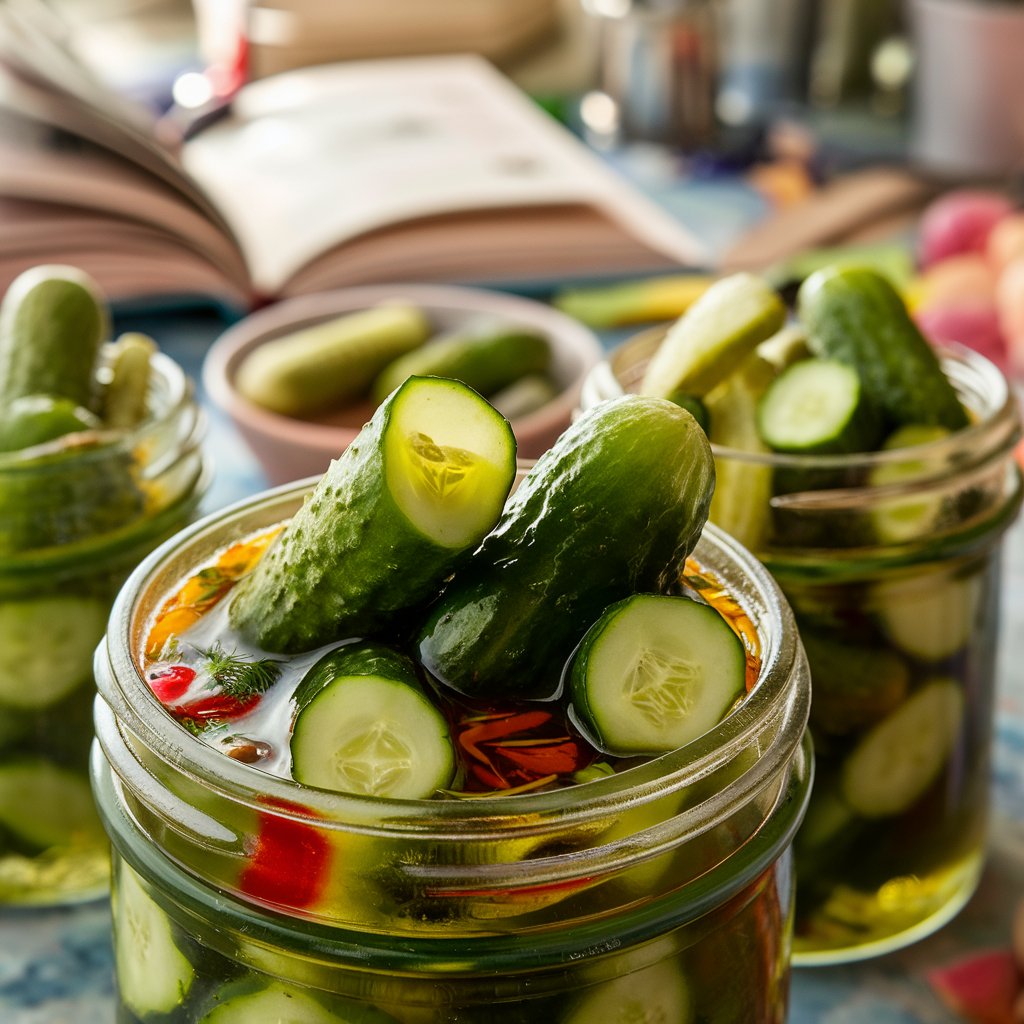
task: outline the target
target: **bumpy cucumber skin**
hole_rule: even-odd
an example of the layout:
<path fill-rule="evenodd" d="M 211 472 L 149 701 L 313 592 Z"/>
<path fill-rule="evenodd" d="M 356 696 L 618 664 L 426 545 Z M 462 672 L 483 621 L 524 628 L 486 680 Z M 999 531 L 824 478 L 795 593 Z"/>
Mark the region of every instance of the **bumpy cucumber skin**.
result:
<path fill-rule="evenodd" d="M 21 275 L 12 283 L 0 305 L 0 408 L 6 408 L 15 398 L 32 394 L 49 394 L 68 398 L 77 404 L 92 409 L 94 404 L 94 374 L 100 346 L 108 331 L 108 317 L 105 304 L 95 283 L 77 268 L 57 265 L 34 267 Z"/>
<path fill-rule="evenodd" d="M 370 422 L 330 468 L 252 573 L 237 586 L 230 608 L 231 626 L 268 651 L 288 653 L 307 651 L 345 637 L 378 635 L 429 602 L 466 548 L 444 548 L 423 536 L 400 510 L 387 485 L 384 442 L 394 408 L 404 389 L 423 379 L 413 377 L 378 408 Z M 508 424 L 508 487 L 514 478 L 515 440 Z M 455 382 L 445 382 L 448 387 L 463 388 Z"/>
<path fill-rule="evenodd" d="M 673 581 L 704 527 L 714 485 L 714 465 L 708 440 L 692 415 L 664 400 L 630 395 L 599 404 L 578 419 L 540 459 L 506 504 L 501 520 L 455 576 L 421 629 L 418 641 L 420 661 L 437 677 L 460 693 L 484 697 L 547 696 L 556 690 L 564 664 L 588 628 L 608 605 L 637 592 L 664 592 Z"/>
<path fill-rule="evenodd" d="M 908 423 L 939 425 L 953 431 L 968 426 L 967 414 L 942 371 L 936 355 L 911 319 L 902 299 L 885 277 L 867 268 L 831 268 L 814 273 L 801 286 L 797 299 L 799 317 L 808 331 L 808 344 L 816 355 L 846 363 L 857 371 L 869 401 L 878 408 L 890 429 Z"/>
<path fill-rule="evenodd" d="M 326 654 L 309 669 L 299 684 L 294 695 L 295 706 L 300 710 L 324 688 L 337 678 L 352 676 L 380 676 L 420 688 L 420 683 L 413 661 L 405 655 L 379 644 L 365 642 L 346 645 L 335 649 Z"/>
<path fill-rule="evenodd" d="M 499 333 L 477 336 L 455 336 L 432 342 L 397 359 L 383 370 L 373 385 L 373 396 L 376 401 L 382 401 L 409 376 L 441 376 L 461 381 L 486 397 L 528 374 L 545 372 L 550 364 L 551 354 L 550 345 L 544 336 L 524 331 L 504 331 Z"/>

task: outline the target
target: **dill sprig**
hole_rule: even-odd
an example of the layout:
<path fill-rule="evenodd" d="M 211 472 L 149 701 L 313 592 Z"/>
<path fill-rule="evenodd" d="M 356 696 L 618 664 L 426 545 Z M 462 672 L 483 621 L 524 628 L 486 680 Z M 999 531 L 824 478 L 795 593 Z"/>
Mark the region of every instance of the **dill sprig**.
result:
<path fill-rule="evenodd" d="M 280 662 L 267 658 L 255 660 L 233 651 L 226 652 L 219 641 L 211 647 L 206 649 L 197 648 L 198 653 L 206 660 L 209 673 L 222 692 L 240 700 L 265 693 L 281 674 Z"/>

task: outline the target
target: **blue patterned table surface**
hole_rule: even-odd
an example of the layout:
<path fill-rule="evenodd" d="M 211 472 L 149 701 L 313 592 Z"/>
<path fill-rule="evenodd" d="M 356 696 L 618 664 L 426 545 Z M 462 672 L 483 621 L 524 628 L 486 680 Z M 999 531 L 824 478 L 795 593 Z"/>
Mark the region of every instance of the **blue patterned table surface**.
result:
<path fill-rule="evenodd" d="M 944 1008 L 927 984 L 925 972 L 976 952 L 1007 945 L 1013 904 L 1024 896 L 1024 668 L 1024 523 L 1021 519 L 1007 537 L 997 742 L 993 779 L 994 813 L 989 863 L 977 893 L 957 918 L 940 932 L 906 950 L 857 965 L 796 970 L 792 981 L 791 1024 L 953 1024 L 959 1019 Z M 5 1024 L 112 1024 L 114 1012 L 109 910 L 103 903 L 62 911 L 0 912 L 0 1023 Z M 264 488 L 265 481 L 260 469 L 229 422 L 211 408 L 207 449 L 217 471 L 205 504 L 209 512 Z M 166 351 L 196 377 L 207 346 L 224 325 L 214 315 L 178 315 L 132 320 L 132 327 L 152 333 Z"/>

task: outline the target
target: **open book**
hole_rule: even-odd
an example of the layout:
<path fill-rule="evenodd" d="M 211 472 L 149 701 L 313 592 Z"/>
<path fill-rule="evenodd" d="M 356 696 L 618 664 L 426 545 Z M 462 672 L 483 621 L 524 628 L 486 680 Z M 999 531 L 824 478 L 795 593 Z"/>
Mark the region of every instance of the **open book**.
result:
<path fill-rule="evenodd" d="M 530 101 L 484 59 L 465 55 L 351 62 L 292 71 L 244 86 L 225 116 L 177 147 L 161 145 L 153 121 L 108 92 L 84 70 L 32 3 L 10 0 L 0 12 L 0 289 L 29 264 L 71 262 L 94 274 L 113 300 L 203 296 L 238 309 L 285 296 L 360 283 L 407 280 L 518 281 L 660 269 L 702 262 L 703 251 L 690 234 Z"/>

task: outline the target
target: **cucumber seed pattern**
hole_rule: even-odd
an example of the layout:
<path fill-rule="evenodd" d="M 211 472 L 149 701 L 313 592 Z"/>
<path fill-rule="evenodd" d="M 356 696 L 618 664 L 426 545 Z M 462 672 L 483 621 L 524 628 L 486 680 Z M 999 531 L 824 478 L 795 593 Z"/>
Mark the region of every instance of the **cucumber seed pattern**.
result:
<path fill-rule="evenodd" d="M 690 713 L 694 702 L 695 690 L 700 685 L 700 672 L 698 666 L 666 655 L 652 647 L 641 652 L 633 668 L 626 692 L 630 703 L 653 724 L 657 725 L 667 718 L 676 720 L 684 718 Z"/>

